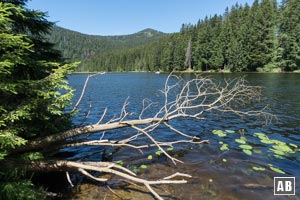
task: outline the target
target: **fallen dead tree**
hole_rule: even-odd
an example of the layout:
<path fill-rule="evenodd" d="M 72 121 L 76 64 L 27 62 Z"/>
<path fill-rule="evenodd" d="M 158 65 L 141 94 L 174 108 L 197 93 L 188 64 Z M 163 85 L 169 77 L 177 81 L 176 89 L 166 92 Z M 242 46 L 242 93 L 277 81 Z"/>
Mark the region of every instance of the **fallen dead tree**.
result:
<path fill-rule="evenodd" d="M 108 109 L 104 110 L 97 123 L 90 125 L 75 128 L 70 130 L 34 140 L 21 147 L 11 150 L 11 153 L 22 153 L 42 150 L 46 148 L 54 146 L 57 148 L 76 146 L 101 146 L 126 147 L 140 150 L 152 147 L 157 148 L 174 164 L 183 162 L 165 151 L 165 147 L 171 147 L 176 144 L 181 143 L 188 143 L 193 144 L 208 143 L 208 140 L 203 140 L 198 136 L 189 135 L 189 134 L 172 126 L 169 122 L 173 120 L 181 118 L 203 120 L 203 115 L 210 112 L 227 113 L 232 113 L 238 116 L 247 116 L 262 117 L 267 120 L 272 117 L 267 111 L 266 107 L 256 110 L 252 110 L 249 106 L 253 102 L 260 101 L 261 89 L 255 86 L 249 86 L 245 80 L 241 78 L 228 81 L 216 82 L 211 79 L 204 77 L 197 77 L 191 80 L 186 81 L 171 73 L 165 83 L 164 87 L 161 91 L 164 98 L 164 103 L 156 113 L 151 117 L 144 118 L 143 115 L 154 103 L 149 100 L 142 101 L 143 108 L 140 114 L 133 120 L 129 120 L 128 116 L 132 114 L 127 112 L 128 100 L 125 101 L 119 117 L 103 122 Z M 163 199 L 152 187 L 153 185 L 168 184 L 182 184 L 188 181 L 182 178 L 192 178 L 188 174 L 184 174 L 179 172 L 164 178 L 157 180 L 148 180 L 137 177 L 135 173 L 124 167 L 112 162 L 78 162 L 63 160 L 50 160 L 52 161 L 34 162 L 28 163 L 28 167 L 32 170 L 45 170 L 66 171 L 68 179 L 71 182 L 67 171 L 77 172 L 96 181 L 102 182 L 107 181 L 107 179 L 95 177 L 92 172 L 97 172 L 113 174 L 129 181 L 144 185 L 156 199 Z M 104 139 L 105 131 L 124 128 L 126 127 L 132 129 L 132 135 L 126 138 L 117 141 Z M 176 134 L 177 134 L 183 139 L 170 141 L 158 141 L 153 135 L 159 126 L 163 126 Z M 102 132 L 102 137 L 97 140 L 82 141 L 74 140 L 68 140 L 80 135 L 97 133 Z M 88 84 L 88 79 L 96 75 L 90 75 L 86 81 L 79 99 L 71 112 L 75 112 L 83 97 Z M 147 138 L 146 144 L 136 145 L 133 141 L 137 141 L 142 138 Z"/>

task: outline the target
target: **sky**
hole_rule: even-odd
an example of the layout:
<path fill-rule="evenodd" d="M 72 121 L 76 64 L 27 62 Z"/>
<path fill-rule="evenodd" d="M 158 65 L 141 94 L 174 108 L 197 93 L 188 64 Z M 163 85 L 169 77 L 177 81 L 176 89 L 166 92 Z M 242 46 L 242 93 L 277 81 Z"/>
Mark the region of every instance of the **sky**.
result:
<path fill-rule="evenodd" d="M 243 4 L 247 3 L 251 6 L 254 0 L 32 0 L 28 2 L 27 8 L 48 12 L 48 20 L 56 23 L 56 25 L 79 32 L 92 35 L 122 35 L 131 34 L 149 28 L 168 33 L 178 32 L 183 23 L 187 23 L 196 24 L 199 19 L 203 19 L 207 16 L 224 13 L 226 7 L 230 7 L 236 3 Z"/>

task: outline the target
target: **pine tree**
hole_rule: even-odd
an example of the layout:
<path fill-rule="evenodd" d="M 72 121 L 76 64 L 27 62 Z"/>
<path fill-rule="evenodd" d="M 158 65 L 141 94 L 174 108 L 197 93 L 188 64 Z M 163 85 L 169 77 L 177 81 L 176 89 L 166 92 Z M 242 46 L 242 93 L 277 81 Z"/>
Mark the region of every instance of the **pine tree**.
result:
<path fill-rule="evenodd" d="M 62 60 L 60 53 L 53 49 L 53 45 L 45 41 L 44 37 L 53 25 L 45 19 L 45 14 L 40 12 L 27 9 L 24 5 L 25 1 L 18 0 L 2 1 L 0 3 L 0 44 L 1 48 L 0 53 L 0 117 L 0 161 L 11 157 L 9 149 L 23 145 L 28 141 L 40 136 L 52 134 L 70 127 L 71 123 L 68 116 L 63 114 L 63 110 L 65 106 L 69 105 L 72 95 L 72 91 L 63 77 L 77 64 L 61 64 Z M 9 176 L 9 172 L 0 170 L 0 199 L 37 199 L 36 194 L 32 191 L 33 186 L 28 180 L 20 180 L 21 176 Z M 25 156 L 33 156 L 32 155 L 20 155 L 20 159 L 29 159 Z M 38 153 L 37 157 L 41 158 L 42 154 Z"/>
<path fill-rule="evenodd" d="M 280 22 L 279 41 L 279 46 L 281 49 L 281 62 L 280 67 L 284 70 L 290 71 L 300 69 L 300 26 L 299 22 L 300 16 L 299 9 L 300 11 L 300 2 L 297 0 L 286 0 L 282 2 Z"/>
<path fill-rule="evenodd" d="M 256 0 L 253 5 L 251 9 L 251 16 L 249 25 L 250 29 L 250 38 L 249 43 L 250 47 L 249 58 L 249 64 L 248 69 L 251 71 L 256 71 L 257 68 L 262 68 L 271 63 L 274 55 L 276 36 L 275 32 L 276 30 L 276 4 L 270 0 L 264 0 L 259 4 L 258 0 Z"/>

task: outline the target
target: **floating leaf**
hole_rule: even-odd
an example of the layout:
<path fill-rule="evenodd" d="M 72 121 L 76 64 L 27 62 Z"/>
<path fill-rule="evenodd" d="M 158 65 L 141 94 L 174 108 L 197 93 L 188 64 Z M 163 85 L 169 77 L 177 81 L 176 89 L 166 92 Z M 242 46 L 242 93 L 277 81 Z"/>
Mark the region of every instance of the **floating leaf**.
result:
<path fill-rule="evenodd" d="M 219 136 L 220 137 L 225 137 L 226 136 L 226 132 L 225 134 L 222 130 L 213 130 L 213 132 L 212 130 L 213 134 L 215 134 Z"/>
<path fill-rule="evenodd" d="M 242 149 L 244 150 L 242 151 L 248 155 L 252 155 L 252 154 L 251 150 L 246 149 Z"/>
<path fill-rule="evenodd" d="M 218 143 L 222 145 L 224 143 L 222 141 L 218 141 L 220 142 Z"/>
<path fill-rule="evenodd" d="M 265 136 L 265 137 L 267 136 L 263 133 L 256 132 L 255 134 L 254 132 L 254 135 L 259 136 Z"/>
<path fill-rule="evenodd" d="M 273 148 L 269 149 L 272 151 L 277 155 L 279 155 L 284 156 L 286 153 L 282 151 L 277 149 L 271 149 Z"/>
<path fill-rule="evenodd" d="M 147 165 L 144 165 L 144 164 L 139 167 L 142 169 L 147 169 Z"/>
<path fill-rule="evenodd" d="M 233 130 L 225 130 L 226 133 L 235 133 L 235 131 Z"/>
<path fill-rule="evenodd" d="M 262 135 L 258 136 L 261 140 L 268 140 L 270 139 L 266 136 L 260 136 Z"/>
<path fill-rule="evenodd" d="M 239 147 L 245 150 L 251 150 L 252 148 L 252 146 L 248 145 L 239 145 Z"/>
<path fill-rule="evenodd" d="M 225 150 L 229 150 L 228 145 L 227 144 L 223 144 L 220 148 L 220 150 L 225 151 Z"/>
<path fill-rule="evenodd" d="M 280 155 L 275 154 L 274 157 L 278 158 L 279 159 L 284 159 L 286 158 Z"/>
<path fill-rule="evenodd" d="M 223 162 L 227 162 L 227 159 L 222 159 Z"/>
<path fill-rule="evenodd" d="M 265 171 L 266 169 L 262 167 L 252 167 L 253 170 L 258 171 Z"/>
<path fill-rule="evenodd" d="M 158 156 L 159 156 L 163 153 L 161 152 L 163 151 L 159 150 L 154 153 Z"/>
<path fill-rule="evenodd" d="M 122 160 L 120 160 L 116 162 L 117 164 L 122 165 L 124 164 Z"/>
<path fill-rule="evenodd" d="M 278 140 L 270 140 L 273 142 L 278 145 L 286 145 L 286 143 Z"/>
<path fill-rule="evenodd" d="M 278 168 L 271 166 L 270 165 L 270 169 L 273 170 L 273 171 L 278 173 L 285 174 L 285 172 Z"/>
<path fill-rule="evenodd" d="M 153 159 L 153 156 L 152 155 L 148 155 L 148 159 L 151 160 Z"/>
<path fill-rule="evenodd" d="M 168 151 L 173 151 L 174 149 L 173 145 L 172 147 L 167 148 Z"/>
<path fill-rule="evenodd" d="M 263 142 L 261 143 L 268 144 L 274 144 L 274 142 L 273 141 L 268 139 L 269 138 L 265 138 L 259 141 Z"/>
<path fill-rule="evenodd" d="M 246 144 L 246 141 L 241 139 L 235 139 L 235 142 L 242 144 Z"/>
<path fill-rule="evenodd" d="M 298 148 L 298 146 L 294 144 L 290 143 L 289 144 L 289 145 L 295 148 Z"/>
<path fill-rule="evenodd" d="M 285 144 L 281 145 L 273 145 L 273 148 L 281 151 L 290 153 L 294 152 L 290 147 Z"/>

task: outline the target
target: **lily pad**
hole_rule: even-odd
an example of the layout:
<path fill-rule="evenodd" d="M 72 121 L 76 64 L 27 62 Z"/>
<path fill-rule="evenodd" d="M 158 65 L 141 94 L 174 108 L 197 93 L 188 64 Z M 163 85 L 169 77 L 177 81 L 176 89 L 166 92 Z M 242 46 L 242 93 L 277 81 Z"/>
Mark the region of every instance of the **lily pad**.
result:
<path fill-rule="evenodd" d="M 173 151 L 174 149 L 174 147 L 170 147 L 166 149 L 169 151 Z"/>
<path fill-rule="evenodd" d="M 267 136 L 263 133 L 262 133 L 257 132 L 253 134 L 257 136 L 259 137 L 260 136 L 265 136 L 265 137 Z"/>
<path fill-rule="evenodd" d="M 273 148 L 269 149 L 277 155 L 281 155 L 282 156 L 286 155 L 286 153 L 282 151 L 277 149 L 271 149 Z"/>
<path fill-rule="evenodd" d="M 148 155 L 148 159 L 151 160 L 153 159 L 153 156 L 152 155 Z"/>
<path fill-rule="evenodd" d="M 220 148 L 220 150 L 224 151 L 229 150 L 228 145 L 229 144 L 223 144 Z"/>
<path fill-rule="evenodd" d="M 290 153 L 294 152 L 288 145 L 284 144 L 282 145 L 273 145 L 273 148 L 284 152 Z"/>
<path fill-rule="evenodd" d="M 285 159 L 285 157 L 280 155 L 275 154 L 274 157 L 278 158 L 279 159 Z"/>
<path fill-rule="evenodd" d="M 248 155 L 252 155 L 252 151 L 247 149 L 242 149 L 244 150 L 242 151 Z"/>
<path fill-rule="evenodd" d="M 258 171 L 265 171 L 266 169 L 262 167 L 252 167 L 253 170 Z"/>
<path fill-rule="evenodd" d="M 124 164 L 122 160 L 118 160 L 116 163 L 120 165 L 123 165 Z"/>
<path fill-rule="evenodd" d="M 240 145 L 238 146 L 244 150 L 251 150 L 252 148 L 252 146 L 248 145 Z"/>
<path fill-rule="evenodd" d="M 285 172 L 278 168 L 271 166 L 270 165 L 270 169 L 275 172 L 283 174 L 285 174 Z"/>
<path fill-rule="evenodd" d="M 226 133 L 235 133 L 235 131 L 233 130 L 225 130 Z"/>
<path fill-rule="evenodd" d="M 161 152 L 163 151 L 159 150 L 154 153 L 158 156 L 159 156 L 163 153 Z"/>
<path fill-rule="evenodd" d="M 212 130 L 213 134 L 220 136 L 218 137 L 223 137 L 227 136 L 226 133 L 225 133 L 221 130 L 213 130 L 213 132 Z"/>
<path fill-rule="evenodd" d="M 142 169 L 147 169 L 147 165 L 144 165 L 144 164 L 139 167 Z"/>
<path fill-rule="evenodd" d="M 219 144 L 223 144 L 223 142 L 221 141 L 219 141 Z"/>
<path fill-rule="evenodd" d="M 265 136 L 259 135 L 258 137 L 262 140 L 269 140 L 269 138 L 268 137 L 264 135 Z"/>
<path fill-rule="evenodd" d="M 296 148 L 298 148 L 298 146 L 294 144 L 290 143 L 289 144 L 290 146 Z"/>
<path fill-rule="evenodd" d="M 222 159 L 222 160 L 225 164 L 227 161 L 227 159 Z"/>
<path fill-rule="evenodd" d="M 263 138 L 265 139 L 261 139 L 260 141 L 265 144 L 274 144 L 274 142 L 273 141 L 268 139 L 269 138 Z"/>
<path fill-rule="evenodd" d="M 235 139 L 235 143 L 236 142 L 240 144 L 246 144 L 246 141 L 241 139 Z"/>
<path fill-rule="evenodd" d="M 273 141 L 275 144 L 280 145 L 286 145 L 286 143 L 278 140 L 270 140 Z"/>

